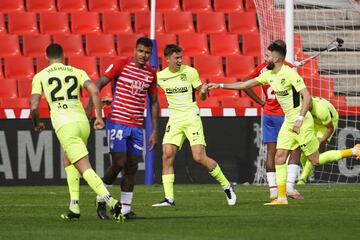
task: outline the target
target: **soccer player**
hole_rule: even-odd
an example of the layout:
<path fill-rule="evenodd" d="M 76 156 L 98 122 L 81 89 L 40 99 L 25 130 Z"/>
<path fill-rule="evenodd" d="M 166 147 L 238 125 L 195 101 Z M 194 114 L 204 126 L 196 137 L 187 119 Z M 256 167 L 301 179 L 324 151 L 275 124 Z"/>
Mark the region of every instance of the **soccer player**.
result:
<path fill-rule="evenodd" d="M 193 159 L 204 168 L 219 182 L 225 193 L 228 204 L 233 206 L 236 202 L 236 196 L 232 186 L 222 172 L 218 163 L 211 158 L 207 156 L 205 149 L 206 145 L 198 106 L 197 106 L 194 94 L 196 90 L 203 101 L 207 94 L 207 84 L 202 84 L 197 71 L 193 68 L 182 64 L 182 48 L 177 45 L 172 44 L 165 46 L 164 53 L 168 67 L 157 73 L 158 81 L 158 85 L 164 90 L 169 106 L 170 114 L 163 139 L 162 172 L 162 180 L 165 194 L 165 198 L 161 203 L 151 205 L 155 207 L 170 206 L 174 206 L 175 204 L 173 185 L 175 179 L 173 163 L 177 152 L 182 146 L 185 139 L 189 140 L 191 148 Z"/>
<path fill-rule="evenodd" d="M 284 114 L 279 103 L 278 102 L 272 89 L 269 85 L 263 85 L 262 87 L 265 97 L 265 102 L 254 93 L 252 89 L 244 89 L 248 96 L 263 107 L 262 124 L 262 140 L 267 149 L 266 162 L 266 172 L 270 195 L 270 199 L 276 199 L 278 192 L 276 183 L 275 166 L 275 161 L 276 145 L 279 131 L 284 121 Z M 287 168 L 288 173 L 287 186 L 287 196 L 296 199 L 303 199 L 303 197 L 294 187 L 298 172 L 299 172 L 299 156 L 294 151 L 290 157 Z M 256 67 L 243 81 L 246 81 L 254 78 L 258 76 L 262 73 L 269 70 L 267 67 L 267 62 L 265 62 Z M 286 44 L 281 40 L 277 40 L 276 43 L 280 45 Z M 285 61 L 284 64 L 293 67 L 292 64 Z"/>
<path fill-rule="evenodd" d="M 63 58 L 63 50 L 61 46 L 57 44 L 50 44 L 45 51 L 50 65 L 35 75 L 32 82 L 31 113 L 34 126 L 36 132 L 41 132 L 44 128 L 44 124 L 40 121 L 38 109 L 42 93 L 44 93 L 46 99 L 50 107 L 51 119 L 52 124 L 58 139 L 65 152 L 66 172 L 69 178 L 79 177 L 79 171 L 90 187 L 99 195 L 103 197 L 111 208 L 114 216 L 116 220 L 123 220 L 120 202 L 111 197 L 99 176 L 95 173 L 90 164 L 88 157 L 88 152 L 86 145 L 90 132 L 90 126 L 86 115 L 79 98 L 80 88 L 85 88 L 91 95 L 95 104 L 97 115 L 94 125 L 94 129 L 101 129 L 105 126 L 101 116 L 101 103 L 98 90 L 84 71 L 73 67 L 62 64 Z M 68 212 L 60 216 L 64 219 L 79 219 L 80 215 L 80 209 L 78 203 L 79 195 L 79 184 L 69 184 L 71 198 L 70 205 Z"/>
<path fill-rule="evenodd" d="M 279 132 L 275 157 L 276 180 L 278 188 L 278 198 L 273 200 L 265 205 L 288 205 L 286 194 L 286 181 L 287 175 L 286 160 L 291 151 L 299 147 L 309 159 L 313 165 L 317 165 L 322 162 L 337 158 L 337 156 L 346 157 L 355 156 L 360 156 L 360 144 L 356 145 L 353 149 L 328 151 L 319 155 L 319 143 L 314 133 L 314 124 L 312 116 L 308 111 L 311 103 L 311 96 L 304 83 L 303 79 L 299 76 L 297 72 L 284 64 L 286 53 L 286 47 L 285 47 L 274 42 L 269 45 L 267 55 L 266 53 L 267 68 L 272 71 L 266 71 L 254 79 L 244 82 L 240 82 L 225 84 L 219 84 L 209 83 L 209 89 L 221 88 L 241 90 L 259 85 L 269 84 L 272 88 L 285 114 L 285 120 Z"/>
<path fill-rule="evenodd" d="M 147 63 L 150 57 L 152 50 L 152 41 L 148 38 L 142 37 L 137 40 L 134 52 L 134 57 L 124 60 L 116 60 L 107 68 L 103 76 L 97 81 L 96 85 L 100 91 L 109 82 L 113 82 L 114 94 L 111 106 L 111 111 L 107 119 L 106 126 L 107 138 L 109 145 L 109 150 L 112 161 L 111 165 L 106 171 L 103 180 L 105 184 L 110 186 L 114 182 L 120 171 L 124 169 L 124 173 L 121 184 L 121 195 L 122 213 L 128 219 L 133 219 L 137 217 L 131 208 L 133 197 L 133 191 L 135 183 L 135 177 L 138 167 L 138 162 L 142 160 L 143 148 L 143 131 L 145 102 L 147 94 L 149 93 L 150 99 L 153 130 L 149 138 L 150 145 L 149 148 L 153 149 L 157 140 L 157 128 L 158 108 L 156 78 L 156 73 Z M 100 219 L 107 219 L 105 199 L 101 196 L 97 196 L 97 212 Z M 87 114 L 91 113 L 91 100 L 87 109 Z"/>
<path fill-rule="evenodd" d="M 330 142 L 333 135 L 337 129 L 339 117 L 338 113 L 335 108 L 330 102 L 323 98 L 313 97 L 312 102 L 310 106 L 310 111 L 314 119 L 314 126 L 315 136 L 318 138 L 321 148 L 325 147 L 326 142 Z M 301 152 L 301 162 L 303 166 L 303 170 L 301 174 L 300 178 L 297 184 L 301 185 L 306 183 L 308 178 L 312 173 L 314 169 L 310 161 L 308 161 L 305 155 Z M 339 157 L 332 159 L 328 159 L 318 164 L 322 165 L 336 161 L 338 161 L 342 159 L 341 155 L 336 155 Z"/>

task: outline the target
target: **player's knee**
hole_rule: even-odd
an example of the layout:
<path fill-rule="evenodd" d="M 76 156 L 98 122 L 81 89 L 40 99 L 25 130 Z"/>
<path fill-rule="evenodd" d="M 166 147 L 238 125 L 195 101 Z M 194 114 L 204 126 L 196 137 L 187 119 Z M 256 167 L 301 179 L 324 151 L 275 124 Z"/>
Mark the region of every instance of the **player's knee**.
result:
<path fill-rule="evenodd" d="M 195 152 L 194 151 L 193 156 L 194 161 L 200 164 L 204 163 L 206 159 L 206 155 L 204 153 L 200 152 Z"/>
<path fill-rule="evenodd" d="M 128 164 L 125 169 L 125 174 L 128 175 L 132 176 L 135 175 L 138 169 L 138 163 L 131 163 L 133 164 Z"/>

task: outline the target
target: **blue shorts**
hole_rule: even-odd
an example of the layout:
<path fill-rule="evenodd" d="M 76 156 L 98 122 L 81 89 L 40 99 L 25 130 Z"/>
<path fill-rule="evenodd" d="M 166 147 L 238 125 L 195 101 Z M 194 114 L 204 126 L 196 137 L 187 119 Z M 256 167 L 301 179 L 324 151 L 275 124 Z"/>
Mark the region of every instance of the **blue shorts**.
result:
<path fill-rule="evenodd" d="M 282 125 L 284 121 L 284 117 L 282 116 L 277 116 L 263 115 L 262 120 L 262 137 L 263 143 L 266 143 L 277 142 L 278 134 Z"/>
<path fill-rule="evenodd" d="M 106 131 L 109 149 L 109 153 L 130 153 L 136 156 L 141 156 L 143 153 L 143 129 L 139 128 L 126 126 L 121 124 L 106 122 Z"/>

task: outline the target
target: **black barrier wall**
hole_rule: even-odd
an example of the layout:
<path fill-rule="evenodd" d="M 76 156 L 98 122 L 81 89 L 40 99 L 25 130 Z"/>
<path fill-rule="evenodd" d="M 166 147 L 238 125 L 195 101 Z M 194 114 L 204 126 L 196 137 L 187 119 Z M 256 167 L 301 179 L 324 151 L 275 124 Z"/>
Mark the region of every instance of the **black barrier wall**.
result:
<path fill-rule="evenodd" d="M 63 153 L 49 120 L 45 120 L 46 130 L 39 135 L 34 132 L 31 120 L 0 120 L 0 185 L 49 185 L 66 184 L 66 176 L 62 164 Z M 246 118 L 203 118 L 204 128 L 207 144 L 208 155 L 218 161 L 226 175 L 234 182 L 252 182 L 256 170 L 254 162 L 258 154 L 258 149 L 255 143 L 256 134 L 258 130 L 260 118 L 256 117 Z M 193 162 L 189 145 L 186 141 L 175 162 L 176 183 L 210 183 L 214 181 L 205 170 Z M 105 169 L 111 164 L 107 151 L 107 144 L 104 130 L 92 132 L 88 142 L 91 164 L 99 175 L 103 176 Z M 159 118 L 159 143 L 156 149 L 155 158 L 155 183 L 161 183 L 161 142 L 167 120 L 167 118 Z M 144 183 L 144 162 L 139 165 L 139 172 L 137 178 L 138 183 Z"/>

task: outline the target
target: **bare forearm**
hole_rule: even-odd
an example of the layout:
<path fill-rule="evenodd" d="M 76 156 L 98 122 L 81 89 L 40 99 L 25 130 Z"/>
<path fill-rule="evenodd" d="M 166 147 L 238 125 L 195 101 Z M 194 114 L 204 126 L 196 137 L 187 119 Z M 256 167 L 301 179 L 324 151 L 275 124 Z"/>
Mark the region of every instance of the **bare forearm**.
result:
<path fill-rule="evenodd" d="M 304 117 L 309 110 L 311 102 L 312 101 L 310 93 L 308 93 L 307 91 L 302 94 L 301 94 L 303 98 L 303 102 L 302 107 L 300 112 L 300 116 L 303 116 Z"/>
<path fill-rule="evenodd" d="M 244 89 L 244 92 L 252 99 L 261 106 L 264 106 L 264 101 L 257 96 L 251 89 Z"/>
<path fill-rule="evenodd" d="M 92 101 L 90 101 L 88 102 L 93 102 L 95 107 L 96 112 L 96 116 L 97 116 L 101 117 L 102 115 L 101 111 L 102 109 L 102 105 L 100 97 L 99 92 L 93 92 L 92 95 Z"/>
<path fill-rule="evenodd" d="M 157 132 L 158 130 L 158 121 L 159 105 L 157 100 L 153 102 L 152 101 L 151 108 L 152 125 L 153 132 Z"/>
<path fill-rule="evenodd" d="M 32 107 L 31 111 L 32 121 L 34 125 L 35 126 L 39 124 L 40 122 L 40 120 L 38 108 L 34 108 L 34 110 Z"/>

